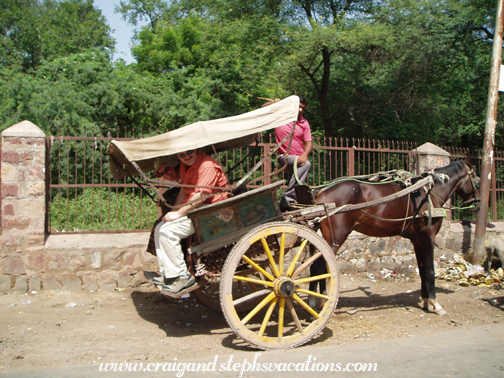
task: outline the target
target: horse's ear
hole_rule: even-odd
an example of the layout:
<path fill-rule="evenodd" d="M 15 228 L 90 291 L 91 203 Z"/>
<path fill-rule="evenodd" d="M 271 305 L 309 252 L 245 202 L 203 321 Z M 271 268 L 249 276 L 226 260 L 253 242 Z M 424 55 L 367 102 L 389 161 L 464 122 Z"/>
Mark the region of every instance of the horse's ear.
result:
<path fill-rule="evenodd" d="M 466 165 L 470 167 L 472 167 L 472 163 L 470 157 L 466 155 L 465 159 L 464 160 Z"/>

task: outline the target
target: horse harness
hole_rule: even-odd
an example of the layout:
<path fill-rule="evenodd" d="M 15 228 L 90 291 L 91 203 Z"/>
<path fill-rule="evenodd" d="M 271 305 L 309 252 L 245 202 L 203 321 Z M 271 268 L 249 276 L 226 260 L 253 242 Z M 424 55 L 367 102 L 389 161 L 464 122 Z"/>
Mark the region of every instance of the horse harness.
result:
<path fill-rule="evenodd" d="M 428 217 L 428 228 L 432 223 L 432 218 L 445 217 L 446 213 L 445 206 L 447 202 L 440 199 L 438 196 L 431 192 L 434 186 L 436 180 L 442 183 L 450 178 L 443 174 L 436 174 L 433 170 L 428 172 L 428 176 L 414 184 L 394 194 L 372 201 L 364 203 L 343 205 L 330 212 L 326 211 L 326 215 L 317 219 L 319 221 L 341 212 L 360 210 L 370 217 L 380 221 L 393 222 L 400 221 L 404 222 L 400 235 L 402 235 L 410 226 L 413 221 L 418 215 L 424 204 L 427 203 L 428 209 L 421 214 Z M 364 210 L 364 209 L 381 205 L 406 195 L 410 196 L 410 194 L 422 188 L 426 194 L 412 216 L 396 219 L 387 219 L 373 215 Z M 449 199 L 456 190 L 470 179 L 473 191 L 474 198 L 463 202 L 466 204 L 471 204 L 480 200 L 477 196 L 476 188 L 478 184 L 477 180 L 473 178 L 474 168 L 468 166 L 464 164 L 466 168 L 467 174 L 451 191 L 447 197 Z M 433 208 L 432 196 L 443 204 L 440 208 Z M 408 206 L 406 210 L 406 216 L 409 211 L 409 205 L 410 201 L 408 201 Z M 333 234 L 331 223 L 329 222 L 331 229 L 331 234 Z M 407 226 L 405 222 L 410 221 Z"/>

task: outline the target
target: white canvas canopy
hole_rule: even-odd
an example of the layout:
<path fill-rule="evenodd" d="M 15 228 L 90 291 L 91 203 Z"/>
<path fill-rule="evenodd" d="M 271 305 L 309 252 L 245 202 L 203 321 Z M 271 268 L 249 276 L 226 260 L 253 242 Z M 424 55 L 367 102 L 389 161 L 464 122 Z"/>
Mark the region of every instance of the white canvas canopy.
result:
<path fill-rule="evenodd" d="M 208 153 L 224 151 L 253 144 L 260 132 L 276 128 L 297 119 L 299 108 L 299 96 L 291 96 L 279 102 L 247 113 L 235 116 L 214 120 L 197 122 L 181 128 L 156 136 L 130 141 L 120 141 L 112 140 L 107 149 L 109 156 L 110 169 L 116 181 L 130 174 L 134 176 L 139 173 L 130 162 L 136 162 L 143 172 L 148 172 L 155 169 L 156 161 L 163 160 L 163 165 L 177 165 L 176 153 L 194 149 L 203 149 Z"/>

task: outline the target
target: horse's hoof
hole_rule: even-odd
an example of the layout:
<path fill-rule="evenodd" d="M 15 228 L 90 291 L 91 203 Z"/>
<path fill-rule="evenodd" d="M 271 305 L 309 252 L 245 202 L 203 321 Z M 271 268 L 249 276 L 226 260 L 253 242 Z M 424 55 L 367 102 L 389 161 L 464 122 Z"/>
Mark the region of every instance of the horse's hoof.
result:
<path fill-rule="evenodd" d="M 440 305 L 436 302 L 434 305 L 434 312 L 439 315 L 446 315 L 447 313 L 441 305 Z"/>
<path fill-rule="evenodd" d="M 423 300 L 423 305 L 422 307 L 425 312 L 433 312 L 434 310 L 434 306 L 429 304 L 429 303 L 426 299 L 424 302 Z"/>
<path fill-rule="evenodd" d="M 433 301 L 433 303 L 431 303 L 434 307 L 434 312 L 439 315 L 445 315 L 446 313 L 446 311 L 444 309 L 437 301 Z"/>
<path fill-rule="evenodd" d="M 439 315 L 446 315 L 447 313 L 441 305 L 436 301 L 428 300 L 424 300 L 423 303 L 423 307 L 424 311 L 431 312 L 435 313 Z"/>

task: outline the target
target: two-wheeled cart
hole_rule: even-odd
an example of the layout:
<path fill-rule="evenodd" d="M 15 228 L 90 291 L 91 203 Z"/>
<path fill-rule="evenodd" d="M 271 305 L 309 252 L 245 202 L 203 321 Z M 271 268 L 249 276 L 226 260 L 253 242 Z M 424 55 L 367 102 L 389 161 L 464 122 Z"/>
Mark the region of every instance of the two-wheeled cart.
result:
<path fill-rule="evenodd" d="M 237 335 L 252 345 L 264 349 L 290 348 L 306 343 L 323 329 L 333 314 L 337 304 L 339 293 L 338 271 L 335 256 L 327 242 L 316 231 L 320 219 L 334 209 L 334 205 L 320 205 L 308 204 L 284 213 L 280 211 L 277 194 L 284 181 L 246 191 L 214 204 L 201 206 L 188 214 L 196 230 L 187 255 L 188 268 L 197 280 L 197 284 L 171 297 L 179 297 L 192 291 L 202 303 L 212 309 L 222 311 L 228 323 Z M 110 167 L 116 180 L 128 175 L 140 186 L 151 190 L 164 202 L 159 187 L 180 186 L 177 182 L 163 182 L 150 179 L 145 173 L 155 170 L 156 162 L 162 159 L 164 164 L 175 166 L 177 153 L 194 149 L 202 149 L 208 154 L 251 145 L 261 132 L 275 128 L 297 119 L 299 106 L 298 96 L 292 96 L 273 105 L 234 117 L 196 123 L 158 136 L 130 141 L 112 141 L 108 148 Z M 231 191 L 244 186 L 269 156 L 263 157 L 259 163 L 236 184 L 224 189 Z"/>

